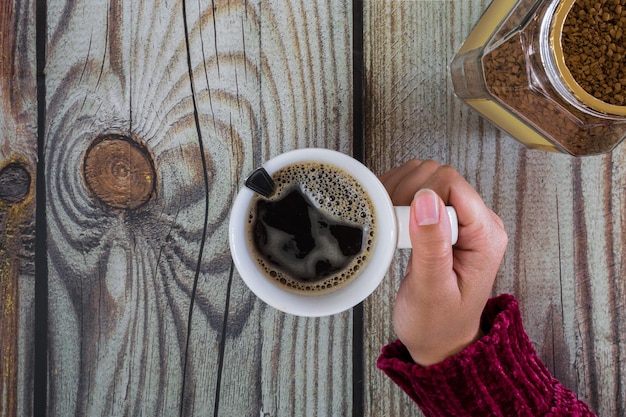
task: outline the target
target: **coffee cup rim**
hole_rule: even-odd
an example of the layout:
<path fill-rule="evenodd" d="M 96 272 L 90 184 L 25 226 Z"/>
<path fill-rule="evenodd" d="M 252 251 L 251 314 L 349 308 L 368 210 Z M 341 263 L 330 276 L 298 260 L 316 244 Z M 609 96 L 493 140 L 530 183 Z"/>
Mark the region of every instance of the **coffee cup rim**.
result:
<path fill-rule="evenodd" d="M 374 206 L 374 219 L 378 235 L 370 258 L 361 272 L 347 284 L 334 292 L 316 295 L 299 294 L 279 287 L 261 272 L 249 249 L 246 234 L 246 221 L 250 204 L 255 193 L 246 187 L 242 187 L 235 199 L 231 213 L 229 225 L 229 240 L 231 255 L 240 276 L 252 292 L 267 304 L 283 312 L 299 316 L 312 317 L 327 316 L 343 312 L 355 306 L 367 298 L 378 286 L 386 274 L 396 249 L 397 239 L 397 222 L 392 203 L 385 188 L 372 171 L 360 162 L 350 156 L 334 150 L 319 148 L 302 148 L 283 153 L 265 162 L 262 167 L 271 175 L 283 167 L 300 162 L 321 162 L 334 165 L 346 171 L 358 180 L 369 195 Z"/>

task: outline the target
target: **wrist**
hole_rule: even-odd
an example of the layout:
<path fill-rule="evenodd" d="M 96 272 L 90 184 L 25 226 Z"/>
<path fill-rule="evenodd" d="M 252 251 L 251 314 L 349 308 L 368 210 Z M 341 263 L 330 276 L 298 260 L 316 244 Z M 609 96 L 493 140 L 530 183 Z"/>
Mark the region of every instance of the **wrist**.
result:
<path fill-rule="evenodd" d="M 549 409 L 554 400 L 554 380 L 539 359 L 523 329 L 517 303 L 511 296 L 501 296 L 489 302 L 483 315 L 482 329 L 488 333 L 479 341 L 451 357 L 431 366 L 424 367 L 411 361 L 410 352 L 399 341 L 384 348 L 377 365 L 389 376 L 429 415 L 544 415 Z M 566 392 L 560 387 L 557 392 Z M 486 401 L 478 401 L 481 397 Z"/>
<path fill-rule="evenodd" d="M 401 341 L 406 348 L 414 362 L 419 365 L 425 367 L 439 363 L 450 357 L 456 355 L 482 338 L 484 334 L 481 328 L 477 326 L 476 330 L 471 332 L 469 336 L 460 340 L 455 343 L 447 343 L 435 346 L 426 347 Z"/>

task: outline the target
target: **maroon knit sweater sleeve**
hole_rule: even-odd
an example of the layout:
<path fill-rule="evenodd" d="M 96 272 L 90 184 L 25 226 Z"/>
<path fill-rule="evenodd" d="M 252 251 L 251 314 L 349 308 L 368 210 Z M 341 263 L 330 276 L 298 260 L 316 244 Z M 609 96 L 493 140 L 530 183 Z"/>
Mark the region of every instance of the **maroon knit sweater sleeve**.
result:
<path fill-rule="evenodd" d="M 483 313 L 481 326 L 486 335 L 456 355 L 432 366 L 423 367 L 414 363 L 408 351 L 400 341 L 385 346 L 376 364 L 414 400 L 426 416 L 593 416 L 587 405 L 577 399 L 574 393 L 555 380 L 536 354 L 528 337 L 524 331 L 517 301 L 511 295 L 502 295 L 489 301 Z"/>

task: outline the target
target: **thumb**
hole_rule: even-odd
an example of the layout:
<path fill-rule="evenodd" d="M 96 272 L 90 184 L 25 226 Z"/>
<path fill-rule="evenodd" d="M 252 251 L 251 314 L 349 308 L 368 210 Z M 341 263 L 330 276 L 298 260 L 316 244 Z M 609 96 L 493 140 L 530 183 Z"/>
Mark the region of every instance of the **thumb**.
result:
<path fill-rule="evenodd" d="M 439 196 L 431 189 L 422 189 L 415 194 L 411 207 L 411 218 L 409 223 L 412 248 L 411 273 L 415 276 L 425 285 L 435 285 L 443 283 L 447 278 L 452 276 L 453 268 L 453 257 L 452 246 L 450 242 L 452 233 L 445 205 Z"/>

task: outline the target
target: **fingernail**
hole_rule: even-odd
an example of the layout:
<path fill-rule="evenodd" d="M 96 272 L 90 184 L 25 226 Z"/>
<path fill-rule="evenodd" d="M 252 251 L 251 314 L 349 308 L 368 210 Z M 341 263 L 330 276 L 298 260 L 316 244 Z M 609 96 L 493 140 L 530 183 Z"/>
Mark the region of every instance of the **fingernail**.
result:
<path fill-rule="evenodd" d="M 429 189 L 422 189 L 415 194 L 414 199 L 414 215 L 419 226 L 438 224 L 439 220 L 439 199 L 436 193 Z"/>

